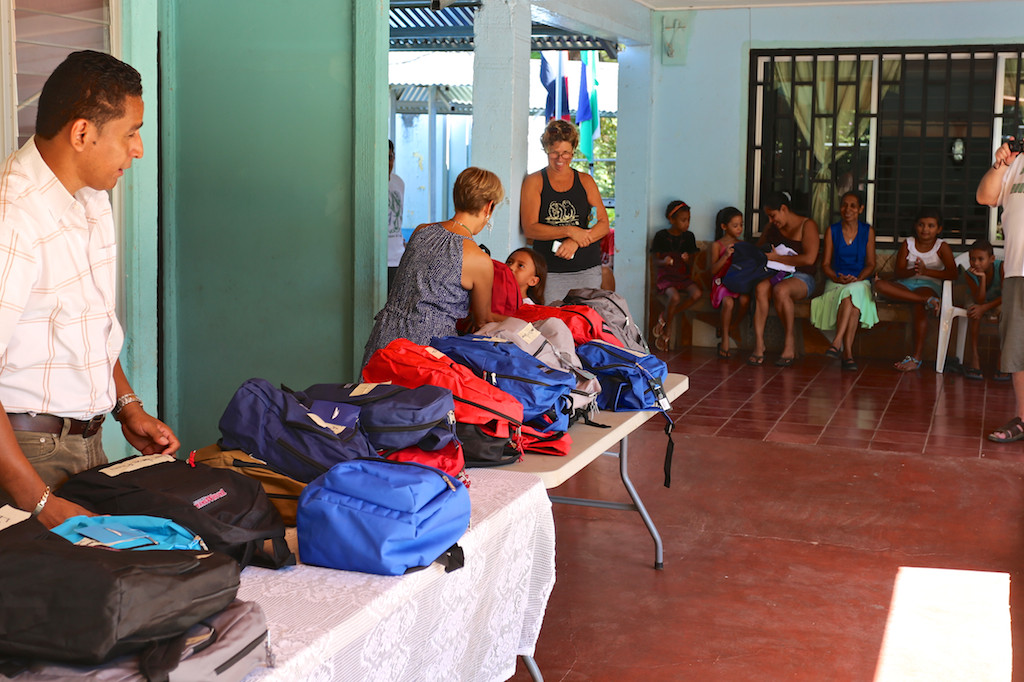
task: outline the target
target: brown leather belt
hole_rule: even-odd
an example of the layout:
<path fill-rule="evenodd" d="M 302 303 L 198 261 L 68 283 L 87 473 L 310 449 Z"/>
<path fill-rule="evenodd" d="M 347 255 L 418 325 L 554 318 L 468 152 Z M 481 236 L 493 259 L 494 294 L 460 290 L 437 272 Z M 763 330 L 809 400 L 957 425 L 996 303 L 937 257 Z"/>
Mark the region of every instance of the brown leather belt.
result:
<path fill-rule="evenodd" d="M 6 413 L 14 431 L 28 431 L 48 433 L 59 435 L 63 432 L 65 422 L 69 422 L 68 435 L 81 435 L 86 438 L 96 434 L 100 429 L 106 416 L 105 414 L 98 415 L 89 420 L 82 420 L 67 418 L 46 414 L 33 415 L 26 413 Z"/>

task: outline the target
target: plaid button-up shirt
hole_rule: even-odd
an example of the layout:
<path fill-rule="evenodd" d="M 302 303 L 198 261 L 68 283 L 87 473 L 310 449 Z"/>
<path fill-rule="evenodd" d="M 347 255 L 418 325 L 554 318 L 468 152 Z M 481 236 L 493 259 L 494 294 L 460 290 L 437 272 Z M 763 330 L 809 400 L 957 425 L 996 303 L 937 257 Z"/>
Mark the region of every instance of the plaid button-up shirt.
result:
<path fill-rule="evenodd" d="M 0 401 L 7 412 L 38 412 L 83 419 L 111 410 L 116 396 L 112 373 L 123 343 L 123 333 L 116 316 L 117 257 L 115 231 L 108 193 L 84 187 L 72 197 L 42 159 L 32 139 L 7 159 L 0 174 Z"/>

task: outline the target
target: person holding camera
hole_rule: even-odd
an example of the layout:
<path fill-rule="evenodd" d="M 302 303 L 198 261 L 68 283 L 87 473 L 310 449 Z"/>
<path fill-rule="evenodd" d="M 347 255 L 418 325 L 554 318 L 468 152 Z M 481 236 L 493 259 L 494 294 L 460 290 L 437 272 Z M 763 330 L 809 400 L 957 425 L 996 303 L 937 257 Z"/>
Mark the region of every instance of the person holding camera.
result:
<path fill-rule="evenodd" d="M 988 435 L 990 441 L 1004 443 L 1024 439 L 1024 153 L 1024 141 L 1011 140 L 997 148 L 993 164 L 980 181 L 976 196 L 978 202 L 985 205 L 1003 207 L 1002 222 L 1004 246 L 1002 301 L 1002 314 L 999 325 L 1001 346 L 1000 371 L 1011 374 L 1016 403 L 1016 415 L 1008 422 Z"/>

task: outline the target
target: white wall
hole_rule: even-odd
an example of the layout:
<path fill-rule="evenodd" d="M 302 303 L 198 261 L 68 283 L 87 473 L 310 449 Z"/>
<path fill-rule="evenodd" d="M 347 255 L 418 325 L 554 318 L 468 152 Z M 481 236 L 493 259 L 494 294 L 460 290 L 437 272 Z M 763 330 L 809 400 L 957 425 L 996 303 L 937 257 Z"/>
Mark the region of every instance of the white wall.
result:
<path fill-rule="evenodd" d="M 662 65 L 660 43 L 652 49 L 653 109 L 649 239 L 657 229 L 664 227 L 664 209 L 669 200 L 681 198 L 692 206 L 691 228 L 698 240 L 713 238 L 715 212 L 728 204 L 743 208 L 745 190 L 749 63 L 749 50 L 794 47 L 901 46 L 1024 43 L 1024 1 L 1002 1 L 796 7 L 698 11 L 692 18 L 685 66 Z M 656 27 L 662 13 L 655 13 Z"/>

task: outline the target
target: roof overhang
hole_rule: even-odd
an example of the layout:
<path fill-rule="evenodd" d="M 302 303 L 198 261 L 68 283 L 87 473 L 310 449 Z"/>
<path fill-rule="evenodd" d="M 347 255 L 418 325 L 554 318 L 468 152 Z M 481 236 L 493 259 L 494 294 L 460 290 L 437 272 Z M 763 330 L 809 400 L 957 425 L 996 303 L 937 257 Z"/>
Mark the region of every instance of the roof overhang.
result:
<path fill-rule="evenodd" d="M 474 28 L 473 23 L 474 14 L 481 4 L 481 0 L 456 0 L 450 7 L 432 11 L 430 0 L 391 0 L 389 14 L 390 38 L 390 49 L 394 51 L 473 51 Z M 548 50 L 604 50 L 612 59 L 617 58 L 618 46 L 615 42 L 590 36 L 573 33 L 534 22 L 531 37 L 532 49 L 537 51 Z"/>

